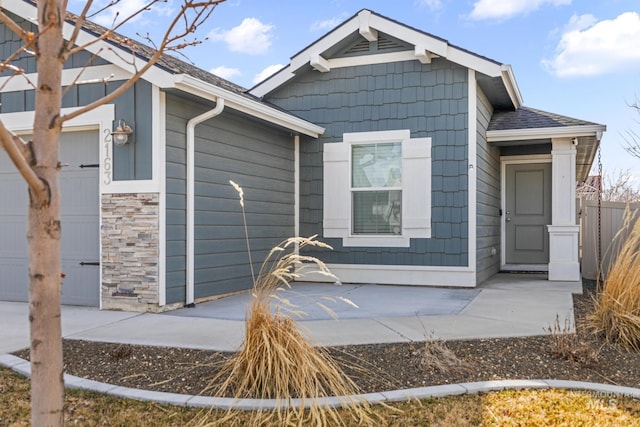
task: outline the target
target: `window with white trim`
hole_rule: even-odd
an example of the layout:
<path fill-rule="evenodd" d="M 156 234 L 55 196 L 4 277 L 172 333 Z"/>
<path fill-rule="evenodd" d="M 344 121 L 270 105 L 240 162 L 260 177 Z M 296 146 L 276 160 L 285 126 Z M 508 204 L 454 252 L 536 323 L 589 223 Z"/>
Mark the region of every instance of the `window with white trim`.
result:
<path fill-rule="evenodd" d="M 412 238 L 431 238 L 431 138 L 411 138 L 409 129 L 377 132 L 347 133 L 343 135 L 343 141 L 338 143 L 328 143 L 324 145 L 324 216 L 323 221 L 324 237 L 342 238 L 343 246 L 394 247 L 408 247 Z"/>

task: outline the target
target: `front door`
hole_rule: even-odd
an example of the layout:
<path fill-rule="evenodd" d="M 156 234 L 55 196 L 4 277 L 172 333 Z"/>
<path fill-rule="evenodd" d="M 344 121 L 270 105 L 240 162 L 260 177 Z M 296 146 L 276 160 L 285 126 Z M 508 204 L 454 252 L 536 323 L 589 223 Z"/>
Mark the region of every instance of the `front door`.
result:
<path fill-rule="evenodd" d="M 506 250 L 505 256 L 506 264 L 547 264 L 549 260 L 549 242 L 547 226 L 551 223 L 551 163 L 535 163 L 531 164 L 506 164 L 506 172 L 505 215 L 504 215 Z"/>

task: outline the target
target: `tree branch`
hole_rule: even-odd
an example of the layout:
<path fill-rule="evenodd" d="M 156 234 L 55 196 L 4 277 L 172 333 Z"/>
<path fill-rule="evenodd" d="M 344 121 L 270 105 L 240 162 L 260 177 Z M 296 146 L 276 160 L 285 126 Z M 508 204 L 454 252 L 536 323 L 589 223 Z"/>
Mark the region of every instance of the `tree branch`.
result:
<path fill-rule="evenodd" d="M 88 47 L 101 41 L 110 39 L 120 27 L 127 23 L 137 16 L 145 11 L 150 9 L 153 5 L 162 0 L 151 0 L 137 11 L 127 17 L 116 25 L 114 25 L 109 29 L 86 44 L 74 47 L 78 35 L 87 18 L 85 13 L 88 13 L 88 7 L 86 6 L 76 22 L 72 38 L 69 42 L 70 49 L 66 52 L 65 57 L 66 57 L 87 49 Z M 100 12 L 114 6 L 119 1 L 113 1 L 96 13 Z"/>
<path fill-rule="evenodd" d="M 42 194 L 48 191 L 45 185 L 36 174 L 31 167 L 33 160 L 31 152 L 27 146 L 21 138 L 8 131 L 3 122 L 0 119 L 0 144 L 5 150 L 12 161 L 31 189 L 37 194 Z"/>
<path fill-rule="evenodd" d="M 226 0 L 211 0 L 200 2 L 189 0 L 182 5 L 181 10 L 176 16 L 170 24 L 164 36 L 160 45 L 153 55 L 147 59 L 143 67 L 136 70 L 133 76 L 113 92 L 89 104 L 63 116 L 58 117 L 57 124 L 61 126 L 65 122 L 81 115 L 113 100 L 124 93 L 127 90 L 163 56 L 165 51 L 172 49 L 171 43 L 192 33 L 196 30 L 198 24 L 202 22 L 203 15 L 208 16 L 210 15 L 209 7 L 214 7 Z M 186 17 L 187 12 L 192 9 L 200 9 L 196 14 L 191 23 L 186 22 L 184 31 L 178 34 L 171 36 L 177 24 Z M 133 61 L 132 63 L 135 69 L 136 51 L 132 48 Z M 184 47 L 184 42 L 179 46 Z"/>
<path fill-rule="evenodd" d="M 29 33 L 25 30 L 12 19 L 4 13 L 5 12 L 0 11 L 0 23 L 4 24 L 12 31 L 22 39 L 25 43 L 29 43 Z"/>
<path fill-rule="evenodd" d="M 80 31 L 86 20 L 86 15 L 93 3 L 93 0 L 88 0 L 85 5 L 75 24 L 75 26 L 72 34 L 68 41 L 68 46 L 74 46 Z M 65 9 L 66 11 L 66 4 Z"/>

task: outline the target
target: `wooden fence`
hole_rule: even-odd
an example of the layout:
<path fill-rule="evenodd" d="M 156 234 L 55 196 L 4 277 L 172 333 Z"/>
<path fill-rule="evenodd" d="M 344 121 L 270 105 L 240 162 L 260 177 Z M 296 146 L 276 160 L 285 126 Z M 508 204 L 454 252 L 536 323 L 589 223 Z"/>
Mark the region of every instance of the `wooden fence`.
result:
<path fill-rule="evenodd" d="M 598 271 L 598 229 L 600 228 L 600 235 L 603 275 L 605 279 L 611 263 L 615 260 L 621 244 L 629 233 L 627 230 L 620 231 L 624 223 L 624 216 L 628 204 L 621 202 L 601 202 L 601 216 L 600 227 L 598 227 L 598 201 L 578 199 L 578 209 L 581 229 L 580 240 L 582 277 L 589 279 L 595 279 Z M 632 220 L 632 225 L 640 216 L 640 204 L 629 204 L 630 213 Z"/>

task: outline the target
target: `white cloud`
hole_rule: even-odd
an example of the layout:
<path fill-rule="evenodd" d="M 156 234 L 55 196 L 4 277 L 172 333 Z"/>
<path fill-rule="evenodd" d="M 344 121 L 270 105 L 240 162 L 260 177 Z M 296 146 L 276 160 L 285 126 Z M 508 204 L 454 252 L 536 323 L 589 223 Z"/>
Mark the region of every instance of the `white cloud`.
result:
<path fill-rule="evenodd" d="M 220 77 L 228 80 L 232 78 L 233 77 L 242 75 L 242 73 L 239 69 L 223 66 L 218 66 L 218 67 L 211 69 L 210 72 Z"/>
<path fill-rule="evenodd" d="M 341 14 L 332 18 L 325 20 L 318 20 L 312 23 L 310 29 L 313 32 L 323 30 L 330 30 L 334 28 L 340 24 L 349 16 L 348 13 L 341 13 Z"/>
<path fill-rule="evenodd" d="M 526 14 L 536 10 L 547 4 L 555 6 L 570 5 L 572 0 L 479 0 L 474 3 L 473 9 L 469 16 L 470 19 L 475 20 L 493 19 L 502 20 L 508 19 L 521 14 Z"/>
<path fill-rule="evenodd" d="M 614 19 L 597 22 L 591 15 L 573 16 L 564 31 L 557 47 L 555 56 L 551 59 L 541 61 L 547 70 L 560 77 L 588 76 L 605 74 L 631 70 L 640 70 L 640 15 L 635 12 L 625 12 Z"/>
<path fill-rule="evenodd" d="M 284 65 L 280 64 L 276 64 L 268 66 L 264 69 L 254 77 L 253 82 L 255 84 L 261 82 L 275 73 L 284 67 Z"/>
<path fill-rule="evenodd" d="M 144 8 L 148 4 L 148 0 L 128 0 L 116 3 L 106 9 L 98 15 L 91 19 L 95 22 L 106 27 L 111 27 L 114 23 L 114 19 L 116 24 Z M 149 14 L 152 13 L 162 17 L 170 16 L 174 14 L 174 10 L 170 2 L 166 4 L 158 3 L 152 6 L 149 11 L 144 11 L 128 21 L 130 23 L 146 19 L 149 19 Z M 107 6 L 108 2 L 104 0 L 94 3 L 92 10 L 98 10 L 103 7 Z"/>
<path fill-rule="evenodd" d="M 420 6 L 424 6 L 428 7 L 431 11 L 434 11 L 442 9 L 443 5 L 442 0 L 416 0 L 416 4 Z"/>
<path fill-rule="evenodd" d="M 251 55 L 258 55 L 265 54 L 270 46 L 273 38 L 273 30 L 276 26 L 264 24 L 255 18 L 245 18 L 240 25 L 228 30 L 215 29 L 209 33 L 209 38 L 213 41 L 224 41 L 230 51 L 244 53 Z"/>

